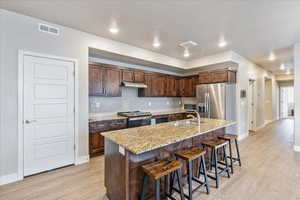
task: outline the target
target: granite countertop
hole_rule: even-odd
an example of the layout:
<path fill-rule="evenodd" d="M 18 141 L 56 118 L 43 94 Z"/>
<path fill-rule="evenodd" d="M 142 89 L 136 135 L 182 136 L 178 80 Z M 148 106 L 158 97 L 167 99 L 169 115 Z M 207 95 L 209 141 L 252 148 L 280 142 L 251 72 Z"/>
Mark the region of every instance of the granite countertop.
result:
<path fill-rule="evenodd" d="M 209 132 L 222 128 L 233 125 L 237 122 L 235 122 L 217 119 L 213 119 L 201 118 L 202 123 L 200 129 L 196 122 L 189 125 L 182 125 L 191 120 L 182 120 L 173 122 L 163 123 L 157 125 L 153 125 L 134 128 L 125 129 L 114 131 L 106 132 L 102 133 L 103 136 L 109 139 L 118 144 L 127 150 L 135 154 L 139 154 L 143 153 L 171 144 Z M 182 124 L 178 126 L 175 126 L 174 123 Z"/>

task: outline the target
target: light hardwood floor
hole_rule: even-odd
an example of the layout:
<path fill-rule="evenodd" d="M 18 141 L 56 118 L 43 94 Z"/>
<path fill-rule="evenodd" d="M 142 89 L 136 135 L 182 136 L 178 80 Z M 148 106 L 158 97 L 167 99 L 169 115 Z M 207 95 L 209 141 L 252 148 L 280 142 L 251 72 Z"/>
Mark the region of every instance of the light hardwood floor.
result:
<path fill-rule="evenodd" d="M 293 152 L 293 120 L 289 119 L 285 119 L 269 125 L 263 129 L 244 140 L 240 144 L 243 165 L 242 169 L 236 166 L 235 174 L 228 180 L 225 176 L 221 178 L 221 188 L 217 190 L 213 186 L 211 181 L 211 194 L 207 195 L 202 191 L 194 194 L 194 200 L 288 200 L 300 200 L 300 153 Z M 1 186 L 0 187 L 0 200 L 54 200 L 58 199 L 71 200 L 83 199 L 92 200 L 100 200 L 105 199 L 104 174 L 104 160 L 102 156 L 91 160 L 90 163 L 79 166 L 69 167 L 27 178 L 23 181 Z"/>

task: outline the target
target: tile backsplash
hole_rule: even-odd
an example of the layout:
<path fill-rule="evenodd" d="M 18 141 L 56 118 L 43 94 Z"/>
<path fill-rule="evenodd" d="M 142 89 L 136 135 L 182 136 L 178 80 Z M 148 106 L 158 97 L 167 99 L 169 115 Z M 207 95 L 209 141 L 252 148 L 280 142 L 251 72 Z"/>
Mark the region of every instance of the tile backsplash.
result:
<path fill-rule="evenodd" d="M 183 108 L 183 98 L 177 98 L 157 97 L 153 98 L 143 97 L 138 97 L 138 88 L 122 88 L 122 97 L 96 97 L 90 96 L 89 101 L 89 113 L 114 113 L 122 111 L 132 111 L 136 110 L 145 111 L 159 111 L 166 110 L 179 109 Z"/>

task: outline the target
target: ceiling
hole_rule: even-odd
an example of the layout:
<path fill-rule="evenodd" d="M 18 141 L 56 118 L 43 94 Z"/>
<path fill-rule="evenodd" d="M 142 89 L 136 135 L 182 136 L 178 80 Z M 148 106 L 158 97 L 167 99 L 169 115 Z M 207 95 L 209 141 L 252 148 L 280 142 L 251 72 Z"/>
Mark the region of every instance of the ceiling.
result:
<path fill-rule="evenodd" d="M 288 66 L 293 66 L 293 44 L 300 41 L 300 25 L 299 20 L 300 2 L 295 0 L 195 0 L 123 0 L 5 0 L 0 0 L 0 7 L 9 10 L 35 17 L 97 35 L 126 43 L 176 58 L 191 60 L 229 50 L 233 51 L 253 61 L 268 70 L 278 73 L 280 64 L 285 61 Z M 177 44 L 190 40 L 197 42 L 199 46 L 190 49 L 191 56 L 187 59 L 183 57 L 183 49 Z M 116 24 L 120 30 L 118 34 L 114 35 L 109 32 L 111 24 Z M 152 46 L 153 41 L 156 36 L 162 45 L 157 49 Z M 229 44 L 225 47 L 221 48 L 217 45 L 222 37 Z M 272 62 L 267 59 L 272 50 L 277 58 Z"/>

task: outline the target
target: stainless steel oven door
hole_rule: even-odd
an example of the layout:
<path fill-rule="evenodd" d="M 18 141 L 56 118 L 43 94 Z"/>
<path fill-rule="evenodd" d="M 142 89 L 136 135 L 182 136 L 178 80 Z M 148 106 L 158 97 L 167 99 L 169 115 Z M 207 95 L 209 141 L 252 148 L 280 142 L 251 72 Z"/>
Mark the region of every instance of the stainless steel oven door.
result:
<path fill-rule="evenodd" d="M 151 117 L 135 117 L 133 118 L 128 118 L 128 128 L 140 127 L 141 126 L 151 125 Z"/>

